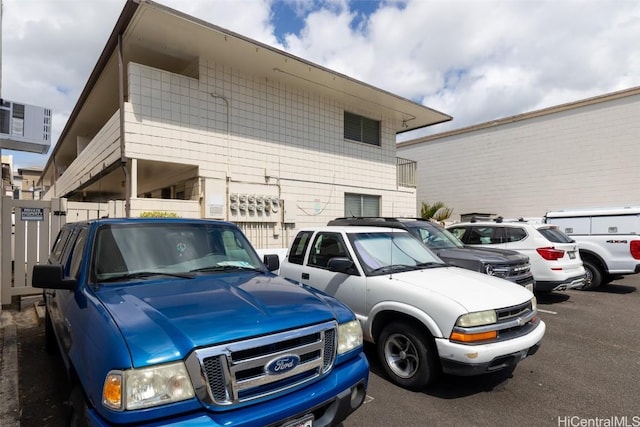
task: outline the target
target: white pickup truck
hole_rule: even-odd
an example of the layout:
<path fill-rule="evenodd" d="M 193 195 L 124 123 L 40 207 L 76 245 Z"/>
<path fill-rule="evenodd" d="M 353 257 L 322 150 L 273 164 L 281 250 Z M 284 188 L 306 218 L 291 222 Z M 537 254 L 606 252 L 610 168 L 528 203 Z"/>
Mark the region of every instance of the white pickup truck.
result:
<path fill-rule="evenodd" d="M 516 364 L 537 351 L 546 329 L 545 323 L 538 317 L 535 297 L 529 290 L 506 280 L 455 267 L 449 267 L 406 231 L 392 228 L 356 226 L 304 228 L 296 236 L 285 258 L 281 258 L 279 274 L 293 281 L 318 289 L 343 301 L 355 312 L 363 327 L 365 339 L 376 344 L 378 355 L 389 378 L 399 386 L 412 390 L 419 390 L 432 383 L 441 372 L 459 375 L 474 375 L 515 368 Z"/>
<path fill-rule="evenodd" d="M 587 274 L 586 285 L 581 289 L 592 289 L 608 283 L 622 275 L 636 274 L 640 273 L 640 207 L 602 208 L 548 211 L 545 215 L 544 222 L 556 225 L 565 233 L 575 240 L 579 247 L 580 256 Z"/>

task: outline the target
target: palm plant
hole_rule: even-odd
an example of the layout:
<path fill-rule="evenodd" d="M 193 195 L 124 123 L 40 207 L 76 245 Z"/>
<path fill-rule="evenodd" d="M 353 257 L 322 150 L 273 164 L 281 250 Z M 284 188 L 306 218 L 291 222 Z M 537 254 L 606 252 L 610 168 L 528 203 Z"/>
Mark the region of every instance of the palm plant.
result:
<path fill-rule="evenodd" d="M 447 219 L 450 218 L 453 212 L 453 208 L 447 208 L 443 202 L 438 201 L 432 204 L 426 202 L 422 202 L 421 211 L 421 218 L 426 219 L 432 219 L 439 222 L 443 222 Z"/>

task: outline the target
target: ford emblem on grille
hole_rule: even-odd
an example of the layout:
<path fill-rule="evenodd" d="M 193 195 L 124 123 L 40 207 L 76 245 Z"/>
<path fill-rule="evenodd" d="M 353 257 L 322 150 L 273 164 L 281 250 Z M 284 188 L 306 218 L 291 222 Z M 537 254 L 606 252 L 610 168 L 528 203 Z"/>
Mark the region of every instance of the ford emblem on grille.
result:
<path fill-rule="evenodd" d="M 277 375 L 285 373 L 290 371 L 294 369 L 299 365 L 300 361 L 300 357 L 296 355 L 292 354 L 281 356 L 268 362 L 264 368 L 266 374 L 273 375 Z"/>

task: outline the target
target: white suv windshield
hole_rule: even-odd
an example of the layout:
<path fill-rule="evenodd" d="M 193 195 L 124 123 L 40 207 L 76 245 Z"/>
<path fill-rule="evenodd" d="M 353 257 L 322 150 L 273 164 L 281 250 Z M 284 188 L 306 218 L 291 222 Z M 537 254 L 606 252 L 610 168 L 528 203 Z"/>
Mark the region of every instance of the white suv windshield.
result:
<path fill-rule="evenodd" d="M 366 274 L 385 274 L 391 271 L 398 271 L 411 270 L 436 266 L 446 266 L 442 261 L 419 242 L 416 238 L 405 232 L 371 232 L 369 233 L 349 233 L 349 238 L 364 269 Z"/>

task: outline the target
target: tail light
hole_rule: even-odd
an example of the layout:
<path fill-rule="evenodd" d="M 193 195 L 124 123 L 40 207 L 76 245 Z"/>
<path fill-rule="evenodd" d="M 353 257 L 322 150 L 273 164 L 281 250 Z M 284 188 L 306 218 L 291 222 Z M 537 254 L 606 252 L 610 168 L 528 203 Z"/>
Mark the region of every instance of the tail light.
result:
<path fill-rule="evenodd" d="M 564 256 L 565 251 L 563 250 L 556 249 L 552 247 L 546 247 L 544 248 L 537 248 L 536 250 L 541 257 L 546 260 L 553 261 L 560 259 L 562 259 Z"/>
<path fill-rule="evenodd" d="M 630 243 L 630 250 L 631 254 L 634 259 L 640 259 L 640 240 L 632 240 Z"/>

